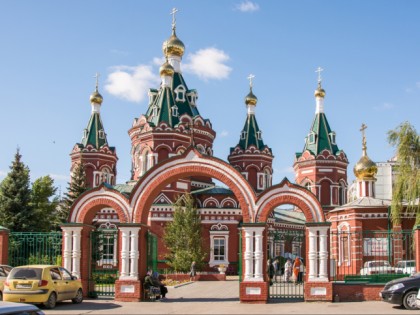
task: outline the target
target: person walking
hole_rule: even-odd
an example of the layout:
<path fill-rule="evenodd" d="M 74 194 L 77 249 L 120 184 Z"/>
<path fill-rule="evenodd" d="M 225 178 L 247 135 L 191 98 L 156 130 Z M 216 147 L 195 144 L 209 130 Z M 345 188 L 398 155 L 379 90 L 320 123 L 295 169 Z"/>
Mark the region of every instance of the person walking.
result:
<path fill-rule="evenodd" d="M 296 257 L 294 262 L 293 265 L 293 278 L 294 282 L 297 286 L 298 283 L 300 270 L 301 262 L 301 261 L 299 257 Z"/>
<path fill-rule="evenodd" d="M 273 263 L 274 273 L 274 282 L 277 282 L 277 277 L 279 270 L 279 260 L 277 259 L 275 259 Z"/>
<path fill-rule="evenodd" d="M 196 263 L 194 260 L 191 265 L 190 272 L 190 281 L 195 281 L 196 271 Z"/>
<path fill-rule="evenodd" d="M 275 271 L 274 268 L 273 264 L 271 259 L 268 259 L 267 262 L 266 270 L 269 280 L 270 287 L 273 283 L 273 279 Z"/>
<path fill-rule="evenodd" d="M 285 282 L 289 282 L 292 275 L 292 266 L 293 266 L 290 259 L 287 259 L 287 260 L 284 266 L 284 280 Z"/>

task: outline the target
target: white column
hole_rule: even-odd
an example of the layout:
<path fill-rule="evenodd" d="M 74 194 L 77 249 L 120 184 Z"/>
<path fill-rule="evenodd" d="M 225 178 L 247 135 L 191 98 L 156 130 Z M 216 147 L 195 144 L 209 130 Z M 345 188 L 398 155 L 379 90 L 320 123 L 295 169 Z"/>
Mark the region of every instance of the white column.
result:
<path fill-rule="evenodd" d="M 317 279 L 318 272 L 317 245 L 317 227 L 315 227 L 309 226 L 311 227 L 307 227 L 307 229 L 309 233 L 309 247 L 308 251 L 309 269 L 308 282 L 316 281 Z"/>
<path fill-rule="evenodd" d="M 81 275 L 80 270 L 81 246 L 81 233 L 82 227 L 72 227 L 73 232 L 72 257 L 72 269 L 71 271 L 73 275 L 78 277 L 79 279 Z"/>
<path fill-rule="evenodd" d="M 62 227 L 62 229 L 64 233 L 64 239 L 63 258 L 63 264 L 64 268 L 65 268 L 71 272 L 72 262 L 71 258 L 72 252 L 72 228 L 70 227 Z"/>
<path fill-rule="evenodd" d="M 254 253 L 255 261 L 255 270 L 254 281 L 264 281 L 263 274 L 263 265 L 264 267 L 263 258 L 263 236 L 262 234 L 265 228 L 263 227 L 256 227 L 254 228 L 255 234 L 255 255 Z"/>
<path fill-rule="evenodd" d="M 318 226 L 319 236 L 319 277 L 318 281 L 329 281 L 328 270 L 328 244 L 328 240 L 327 233 L 330 227 L 326 226 L 320 226 L 319 228 Z"/>
<path fill-rule="evenodd" d="M 244 255 L 245 265 L 244 276 L 244 280 L 252 280 L 254 271 L 253 268 L 253 251 L 254 253 L 253 244 L 253 230 L 250 229 L 252 228 L 247 227 L 243 227 L 243 229 L 245 233 L 245 250 Z"/>
<path fill-rule="evenodd" d="M 129 274 L 130 278 L 136 279 L 137 281 L 138 277 L 138 261 L 139 257 L 138 244 L 138 238 L 139 232 L 141 228 L 139 227 L 137 228 L 131 228 L 130 239 L 130 255 L 129 253 L 130 259 L 130 270 Z"/>
<path fill-rule="evenodd" d="M 120 279 L 123 279 L 128 277 L 129 273 L 129 239 L 130 229 L 127 227 L 119 227 L 119 229 L 121 233 L 121 245 L 122 243 L 121 250 L 121 258 Z"/>

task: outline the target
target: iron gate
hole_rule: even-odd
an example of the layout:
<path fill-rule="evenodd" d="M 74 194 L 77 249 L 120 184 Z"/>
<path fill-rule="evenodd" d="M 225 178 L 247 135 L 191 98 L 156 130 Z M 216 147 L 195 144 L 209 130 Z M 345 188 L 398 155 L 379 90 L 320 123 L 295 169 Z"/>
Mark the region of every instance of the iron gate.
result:
<path fill-rule="evenodd" d="M 157 271 L 158 255 L 157 250 L 158 252 L 158 240 L 157 236 L 149 231 L 147 234 L 147 269 Z"/>
<path fill-rule="evenodd" d="M 305 274 L 304 261 L 302 258 L 305 252 L 305 239 L 304 230 L 280 229 L 276 229 L 268 231 L 267 256 L 273 265 L 275 273 L 270 285 L 269 294 L 269 299 L 273 300 L 285 299 L 304 300 L 304 280 Z M 300 258 L 302 262 L 302 267 L 296 277 L 294 276 L 293 269 L 293 264 L 296 257 Z M 286 262 L 289 260 L 292 265 L 292 268 L 287 268 Z"/>
<path fill-rule="evenodd" d="M 101 229 L 91 232 L 90 238 L 91 244 L 90 248 L 91 252 L 91 257 L 89 265 L 90 266 L 89 291 L 89 297 L 110 296 L 114 296 L 115 292 L 115 282 L 118 278 L 119 274 L 118 261 L 118 230 L 114 229 Z"/>

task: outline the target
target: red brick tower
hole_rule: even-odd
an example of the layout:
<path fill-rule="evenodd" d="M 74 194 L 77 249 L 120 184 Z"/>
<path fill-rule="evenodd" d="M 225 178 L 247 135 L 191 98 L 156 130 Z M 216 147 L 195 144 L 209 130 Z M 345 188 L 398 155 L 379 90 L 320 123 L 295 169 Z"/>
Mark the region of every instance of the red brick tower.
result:
<path fill-rule="evenodd" d="M 256 192 L 260 192 L 272 185 L 272 176 L 273 172 L 272 165 L 273 156 L 271 148 L 264 144 L 262 137 L 262 131 L 259 129 L 255 115 L 255 110 L 257 102 L 257 98 L 252 91 L 252 74 L 248 77 L 250 80 L 250 91 L 244 100 L 247 107 L 247 116 L 243 130 L 242 130 L 239 143 L 234 147 L 230 149 L 230 154 L 228 158 L 229 163 L 237 169 L 249 182 Z"/>
<path fill-rule="evenodd" d="M 70 155 L 71 159 L 71 173 L 79 162 L 84 164 L 87 179 L 87 183 L 90 188 L 95 187 L 104 182 L 114 186 L 116 182 L 117 170 L 116 166 L 118 158 L 116 152 L 115 147 L 110 147 L 108 144 L 106 135 L 100 115 L 100 111 L 103 100 L 102 96 L 98 93 L 98 75 L 96 75 L 96 88 L 90 97 L 91 107 L 92 107 L 91 116 L 87 126 L 84 131 L 81 143 L 76 143 Z"/>
<path fill-rule="evenodd" d="M 346 203 L 347 187 L 347 172 L 348 160 L 346 154 L 338 148 L 336 141 L 336 134 L 331 130 L 324 111 L 324 103 L 325 91 L 321 86 L 321 79 L 319 75 L 317 91 L 315 91 L 316 105 L 315 117 L 313 121 L 308 135 L 305 140 L 305 144 L 302 152 L 296 153 L 294 164 L 295 176 L 296 183 L 306 187 L 315 194 L 326 212 L 337 206 L 342 205 Z M 319 68 L 319 73 L 323 70 Z"/>

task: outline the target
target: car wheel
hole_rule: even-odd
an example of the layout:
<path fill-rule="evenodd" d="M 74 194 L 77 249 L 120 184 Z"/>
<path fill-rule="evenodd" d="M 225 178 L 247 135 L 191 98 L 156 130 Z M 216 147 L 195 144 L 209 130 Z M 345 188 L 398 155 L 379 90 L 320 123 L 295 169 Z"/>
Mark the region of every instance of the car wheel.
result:
<path fill-rule="evenodd" d="M 417 306 L 416 299 L 417 301 L 417 292 L 415 291 L 411 291 L 407 293 L 406 293 L 403 298 L 403 304 L 405 308 L 409 310 L 413 310 L 418 309 Z"/>
<path fill-rule="evenodd" d="M 47 302 L 44 303 L 44 306 L 48 309 L 52 309 L 54 308 L 56 304 L 57 298 L 56 294 L 53 292 L 52 292 L 49 297 L 47 301 Z"/>
<path fill-rule="evenodd" d="M 83 294 L 82 289 L 79 289 L 76 294 L 75 298 L 72 299 L 72 302 L 75 304 L 80 304 L 83 300 Z"/>

